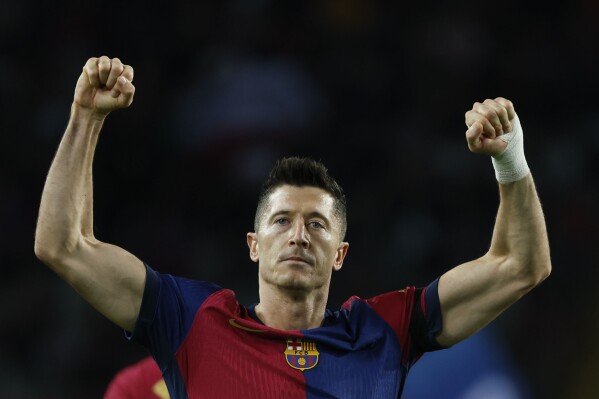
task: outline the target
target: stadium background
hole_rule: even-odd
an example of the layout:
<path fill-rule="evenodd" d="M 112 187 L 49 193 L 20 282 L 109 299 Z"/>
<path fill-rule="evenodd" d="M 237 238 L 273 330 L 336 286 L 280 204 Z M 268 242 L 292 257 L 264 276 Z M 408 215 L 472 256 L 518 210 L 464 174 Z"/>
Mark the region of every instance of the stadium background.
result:
<path fill-rule="evenodd" d="M 490 160 L 469 154 L 464 138 L 463 114 L 477 100 L 501 95 L 513 99 L 525 129 L 527 158 L 534 174 L 547 217 L 554 267 L 552 277 L 491 325 L 534 398 L 597 397 L 599 319 L 597 309 L 599 190 L 596 177 L 599 156 L 599 5 L 594 1 L 530 2 L 377 2 L 362 0 L 309 1 L 291 4 L 266 0 L 217 2 L 48 2 L 2 0 L 0 11 L 1 156 L 0 161 L 0 396 L 7 398 L 99 398 L 115 371 L 145 355 L 141 348 L 126 342 L 121 331 L 95 312 L 75 292 L 38 261 L 32 252 L 35 223 L 43 181 L 68 118 L 75 82 L 88 56 L 115 55 L 135 68 L 136 97 L 132 108 L 111 115 L 103 130 L 95 162 L 95 217 L 97 238 L 126 248 L 160 271 L 213 281 L 235 290 L 246 305 L 257 300 L 256 266 L 247 257 L 244 234 L 251 229 L 258 188 L 274 160 L 284 155 L 308 155 L 324 161 L 346 190 L 349 201 L 349 256 L 343 270 L 334 276 L 329 306 L 336 307 L 352 293 L 365 297 L 411 284 L 424 285 L 450 267 L 480 255 L 487 249 L 497 204 L 497 192 Z"/>

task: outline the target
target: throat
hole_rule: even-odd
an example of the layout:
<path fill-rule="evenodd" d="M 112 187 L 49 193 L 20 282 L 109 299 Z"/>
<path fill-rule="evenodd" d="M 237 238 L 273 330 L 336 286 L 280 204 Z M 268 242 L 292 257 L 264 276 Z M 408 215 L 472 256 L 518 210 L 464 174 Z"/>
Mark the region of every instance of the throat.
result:
<path fill-rule="evenodd" d="M 303 330 L 317 328 L 323 324 L 326 304 L 326 300 L 321 303 L 314 303 L 314 301 L 307 301 L 283 300 L 280 298 L 277 300 L 270 300 L 266 298 L 261 298 L 261 302 L 255 306 L 254 311 L 257 318 L 264 324 L 269 327 L 284 330 Z"/>

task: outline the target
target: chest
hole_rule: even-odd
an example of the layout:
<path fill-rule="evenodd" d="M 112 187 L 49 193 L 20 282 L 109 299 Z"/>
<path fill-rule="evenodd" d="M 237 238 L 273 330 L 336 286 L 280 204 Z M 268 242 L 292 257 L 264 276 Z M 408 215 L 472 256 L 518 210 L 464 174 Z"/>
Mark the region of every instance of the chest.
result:
<path fill-rule="evenodd" d="M 401 379 L 406 375 L 401 363 L 401 350 L 391 329 L 374 315 L 360 315 L 359 320 L 341 317 L 330 322 L 325 327 L 303 331 L 288 331 L 274 330 L 225 309 L 205 309 L 196 318 L 186 338 L 176 354 L 177 362 L 190 398 L 281 398 L 331 398 L 335 397 L 352 398 L 396 398 Z"/>

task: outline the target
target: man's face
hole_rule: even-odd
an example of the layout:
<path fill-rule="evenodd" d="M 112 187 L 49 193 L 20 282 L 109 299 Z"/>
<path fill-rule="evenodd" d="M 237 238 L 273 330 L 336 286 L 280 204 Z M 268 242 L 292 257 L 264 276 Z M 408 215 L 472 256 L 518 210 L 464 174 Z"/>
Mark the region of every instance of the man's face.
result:
<path fill-rule="evenodd" d="M 309 291 L 329 285 L 332 270 L 340 270 L 349 245 L 341 240 L 340 223 L 334 213 L 334 198 L 321 188 L 284 185 L 275 190 L 270 196 L 268 205 L 256 233 L 248 233 L 247 237 L 251 260 L 259 263 L 259 274 L 260 282 L 283 288 L 301 291 Z"/>

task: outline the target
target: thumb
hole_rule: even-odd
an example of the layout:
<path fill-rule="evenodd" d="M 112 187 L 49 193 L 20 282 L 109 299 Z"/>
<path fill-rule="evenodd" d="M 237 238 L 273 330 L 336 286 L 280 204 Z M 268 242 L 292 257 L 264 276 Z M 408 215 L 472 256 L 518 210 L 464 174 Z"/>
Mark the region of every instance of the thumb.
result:
<path fill-rule="evenodd" d="M 469 149 L 474 153 L 482 148 L 482 144 L 481 135 L 483 131 L 483 125 L 479 122 L 474 122 L 469 128 L 466 132 L 466 137 Z"/>
<path fill-rule="evenodd" d="M 490 138 L 485 135 L 483 126 L 480 122 L 476 122 L 467 130 L 466 134 L 469 150 L 473 153 L 491 156 L 497 156 L 503 152 L 506 149 L 507 145 L 504 135 L 494 138 Z"/>
<path fill-rule="evenodd" d="M 125 76 L 120 76 L 117 80 L 117 84 L 113 88 L 110 93 L 113 98 L 117 99 L 120 106 L 127 107 L 131 104 L 135 90 L 135 88 L 131 82 L 131 81 L 124 77 Z"/>
<path fill-rule="evenodd" d="M 84 106 L 89 107 L 92 101 L 91 97 L 93 96 L 93 88 L 90 83 L 90 79 L 88 75 L 84 69 L 79 77 L 75 87 L 74 100 L 77 103 Z"/>

